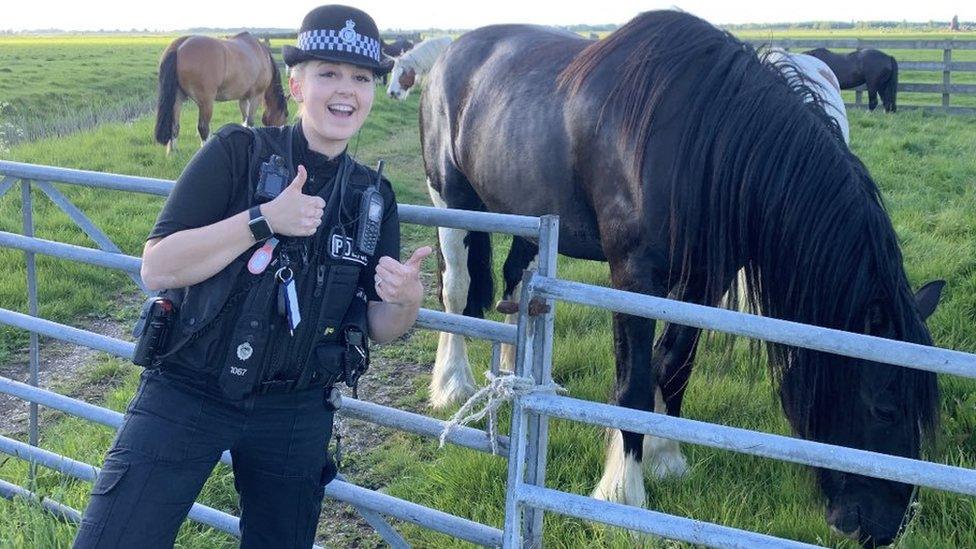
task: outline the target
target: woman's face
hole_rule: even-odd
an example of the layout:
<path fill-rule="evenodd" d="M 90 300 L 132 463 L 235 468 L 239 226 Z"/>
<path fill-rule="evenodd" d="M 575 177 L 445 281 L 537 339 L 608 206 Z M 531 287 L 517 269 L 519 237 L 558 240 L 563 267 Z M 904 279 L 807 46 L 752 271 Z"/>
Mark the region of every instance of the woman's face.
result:
<path fill-rule="evenodd" d="M 372 70 L 343 63 L 320 61 L 308 61 L 292 74 L 289 80 L 292 97 L 302 105 L 301 116 L 303 131 L 311 149 L 333 158 L 342 152 L 350 138 L 360 129 L 371 109 L 374 97 L 374 76 Z"/>

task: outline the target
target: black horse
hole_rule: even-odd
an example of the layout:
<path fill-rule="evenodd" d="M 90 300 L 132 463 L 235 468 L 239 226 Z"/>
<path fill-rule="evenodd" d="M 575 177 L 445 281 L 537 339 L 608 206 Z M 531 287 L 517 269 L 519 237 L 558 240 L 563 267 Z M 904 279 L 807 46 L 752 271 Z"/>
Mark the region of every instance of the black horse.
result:
<path fill-rule="evenodd" d="M 878 104 L 877 97 L 879 94 L 886 112 L 895 112 L 898 77 L 898 65 L 894 57 L 875 49 L 859 49 L 846 55 L 838 54 L 824 48 L 818 48 L 804 53 L 818 58 L 826 63 L 836 75 L 842 89 L 851 89 L 866 83 L 869 101 L 869 110 L 874 110 Z"/>
<path fill-rule="evenodd" d="M 414 45 L 412 42 L 402 37 L 397 37 L 392 43 L 384 43 L 382 46 L 382 53 L 389 57 L 397 57 L 410 50 Z"/>
<path fill-rule="evenodd" d="M 484 27 L 465 34 L 450 46 L 435 65 L 421 100 L 421 139 L 431 198 L 437 206 L 530 215 L 560 215 L 559 252 L 572 257 L 608 261 L 614 288 L 716 305 L 744 267 L 748 301 L 768 316 L 929 345 L 932 341 L 923 320 L 934 310 L 942 284 L 927 286 L 916 303 L 904 270 L 896 236 L 873 179 L 847 147 L 818 102 L 807 103 L 811 89 L 787 81 L 778 69 L 762 64 L 751 47 L 702 20 L 676 11 L 645 12 L 599 43 L 543 27 L 513 25 Z M 806 439 L 917 458 L 924 438 L 937 422 L 938 392 L 935 374 L 769 344 L 769 361 L 779 385 L 782 404 L 795 432 Z M 617 370 L 616 403 L 630 408 L 679 414 L 700 330 L 669 323 L 652 349 L 655 321 L 615 313 L 613 327 Z M 829 524 L 867 544 L 893 540 L 912 498 L 913 486 L 820 469 L 819 484 L 826 497 Z M 447 311 L 480 316 L 493 300 L 488 234 L 441 228 L 443 300 Z M 614 433 L 605 471 L 594 495 L 640 506 L 645 500 L 641 460 L 653 474 L 682 473 L 686 466 L 677 444 L 631 433 Z M 473 386 L 462 337 L 442 333 L 432 380 L 431 404 L 441 407 L 469 394 Z M 526 262 L 537 244 L 518 239 L 514 261 Z"/>

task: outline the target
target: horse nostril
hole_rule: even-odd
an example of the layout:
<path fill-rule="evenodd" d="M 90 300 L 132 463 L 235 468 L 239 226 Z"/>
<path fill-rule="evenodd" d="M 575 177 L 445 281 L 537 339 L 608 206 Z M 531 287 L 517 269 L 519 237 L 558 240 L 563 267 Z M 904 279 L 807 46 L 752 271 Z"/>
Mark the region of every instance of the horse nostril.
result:
<path fill-rule="evenodd" d="M 845 536 L 857 539 L 861 525 L 860 522 L 859 510 L 856 505 L 849 507 L 838 507 L 830 511 L 827 520 L 828 524 L 839 533 Z"/>

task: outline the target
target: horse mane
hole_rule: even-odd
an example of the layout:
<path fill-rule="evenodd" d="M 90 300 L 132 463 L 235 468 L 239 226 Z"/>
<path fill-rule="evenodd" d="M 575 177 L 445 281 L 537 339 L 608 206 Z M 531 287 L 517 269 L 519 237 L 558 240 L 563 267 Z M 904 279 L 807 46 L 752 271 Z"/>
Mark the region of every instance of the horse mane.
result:
<path fill-rule="evenodd" d="M 413 69 L 418 75 L 423 74 L 430 70 L 436 60 L 452 41 L 453 39 L 448 36 L 436 38 L 431 38 L 421 42 L 408 51 L 396 58 L 396 62 L 404 69 Z"/>
<path fill-rule="evenodd" d="M 275 107 L 283 112 L 287 119 L 287 99 L 285 96 L 281 80 L 280 72 L 277 64 L 272 54 L 268 48 L 262 44 L 262 48 L 268 53 L 269 60 L 272 72 L 270 85 L 266 88 L 265 95 L 266 108 L 271 101 L 275 101 Z"/>
<path fill-rule="evenodd" d="M 643 13 L 604 39 L 585 48 L 558 77 L 560 87 L 572 95 L 608 84 L 592 79 L 602 63 L 614 63 L 604 69 L 616 74 L 599 112 L 598 125 L 617 119 L 624 126 L 617 133 L 625 150 L 636 152 L 632 169 L 649 185 L 644 163 L 657 108 L 680 101 L 682 119 L 688 121 L 677 135 L 677 153 L 669 170 L 671 254 L 682 285 L 694 278 L 705 283 L 705 303 L 717 303 L 740 267 L 745 266 L 747 301 L 764 315 L 864 334 L 869 311 L 882 306 L 899 339 L 929 345 L 932 340 L 915 306 L 895 234 L 877 186 L 860 160 L 846 148 L 822 106 L 802 80 L 789 80 L 775 67 L 762 62 L 752 47 L 696 17 L 675 10 Z M 779 384 L 782 403 L 795 429 L 805 437 L 823 440 L 830 425 L 847 424 L 861 388 L 861 372 L 857 360 L 772 343 L 766 345 L 774 380 Z M 938 391 L 934 373 L 877 364 L 866 365 L 885 379 L 907 411 L 929 434 L 938 420 Z M 669 93 L 674 84 L 695 81 L 685 96 Z"/>

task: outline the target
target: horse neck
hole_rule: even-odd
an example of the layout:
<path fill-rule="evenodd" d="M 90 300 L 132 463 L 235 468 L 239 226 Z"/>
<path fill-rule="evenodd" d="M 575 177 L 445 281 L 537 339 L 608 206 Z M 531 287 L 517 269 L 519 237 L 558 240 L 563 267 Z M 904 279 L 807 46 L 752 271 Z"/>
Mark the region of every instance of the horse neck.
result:
<path fill-rule="evenodd" d="M 898 296 L 900 283 L 906 280 L 894 230 L 880 204 L 867 188 L 835 189 L 836 197 L 821 195 L 811 188 L 786 190 L 787 196 L 799 195 L 803 197 L 760 214 L 762 226 L 779 225 L 758 239 L 751 256 L 758 271 L 752 281 L 765 294 L 758 297 L 763 309 L 773 316 L 846 330 L 863 330 L 863 313 L 868 302 L 878 295 Z M 849 187 L 860 183 L 853 181 Z"/>
<path fill-rule="evenodd" d="M 444 48 L 443 44 L 444 40 L 438 39 L 428 40 L 415 47 L 400 57 L 402 62 L 401 66 L 405 69 L 412 69 L 419 75 L 428 72 Z"/>

